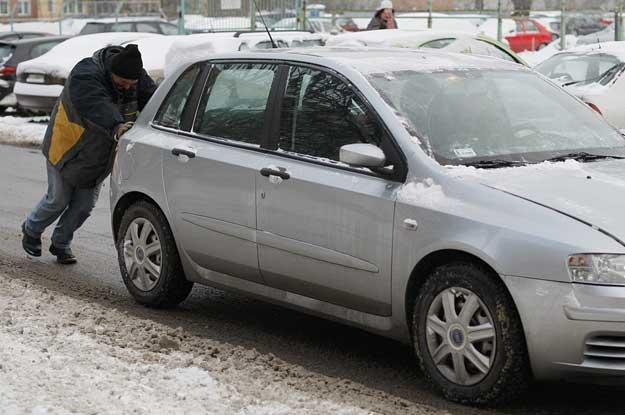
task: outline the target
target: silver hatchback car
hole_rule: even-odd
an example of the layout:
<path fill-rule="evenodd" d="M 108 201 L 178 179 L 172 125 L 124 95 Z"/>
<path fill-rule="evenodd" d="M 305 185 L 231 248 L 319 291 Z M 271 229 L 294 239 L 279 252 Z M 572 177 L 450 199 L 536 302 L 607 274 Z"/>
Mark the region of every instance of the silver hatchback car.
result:
<path fill-rule="evenodd" d="M 522 392 L 531 380 L 590 375 L 625 375 L 625 204 L 625 142 L 621 135 L 581 102 L 537 74 L 517 65 L 494 59 L 429 51 L 325 49 L 231 54 L 188 63 L 163 82 L 132 130 L 122 138 L 111 180 L 112 223 L 123 281 L 139 303 L 155 307 L 172 307 L 186 298 L 195 282 L 248 294 L 413 344 L 425 377 L 450 400 L 478 404 L 502 402 Z"/>

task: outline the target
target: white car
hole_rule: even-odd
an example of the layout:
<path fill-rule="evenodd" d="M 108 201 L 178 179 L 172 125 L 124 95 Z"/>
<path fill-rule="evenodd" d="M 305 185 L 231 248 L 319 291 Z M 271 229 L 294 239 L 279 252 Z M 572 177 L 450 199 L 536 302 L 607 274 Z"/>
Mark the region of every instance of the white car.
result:
<path fill-rule="evenodd" d="M 623 74 L 625 70 L 625 42 L 610 42 L 606 43 L 580 46 L 557 54 L 536 67 L 536 71 L 550 78 L 589 105 L 615 127 L 621 129 L 625 129 L 625 78 Z"/>
<path fill-rule="evenodd" d="M 241 33 L 233 32 L 219 32 L 176 37 L 176 39 L 165 54 L 164 76 L 167 77 L 179 67 L 192 60 L 210 56 L 220 53 L 224 53 L 255 49 L 272 49 L 272 44 L 266 32 Z M 324 46 L 327 35 L 320 33 L 314 33 L 293 31 L 271 32 L 272 37 L 278 48 L 287 48 Z"/>
<path fill-rule="evenodd" d="M 41 112 L 51 112 L 62 90 L 66 80 L 73 67 L 82 59 L 90 56 L 96 51 L 109 45 L 118 45 L 143 38 L 157 36 L 164 39 L 162 35 L 134 32 L 120 32 L 116 33 L 101 33 L 71 38 L 53 48 L 45 54 L 35 59 L 20 63 L 17 68 L 17 81 L 14 88 L 14 92 L 19 106 L 29 110 Z"/>
<path fill-rule="evenodd" d="M 423 30 L 415 31 L 395 29 L 391 30 L 382 30 L 345 33 L 328 39 L 325 46 L 350 47 L 388 47 L 411 48 L 415 49 L 420 48 L 439 49 L 443 51 L 450 52 L 489 56 L 525 65 L 525 62 L 503 44 L 491 38 L 470 33 L 436 30 Z"/>

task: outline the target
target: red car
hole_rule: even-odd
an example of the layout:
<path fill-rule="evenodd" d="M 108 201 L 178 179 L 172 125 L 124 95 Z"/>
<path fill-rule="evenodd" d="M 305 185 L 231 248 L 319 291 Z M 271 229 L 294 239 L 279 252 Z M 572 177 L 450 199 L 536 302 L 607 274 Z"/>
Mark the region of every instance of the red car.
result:
<path fill-rule="evenodd" d="M 534 51 L 538 50 L 552 42 L 552 34 L 542 25 L 537 20 L 526 18 L 521 19 L 515 19 L 516 29 L 507 35 L 505 35 L 505 39 L 509 42 L 510 48 L 517 53 L 527 50 Z"/>

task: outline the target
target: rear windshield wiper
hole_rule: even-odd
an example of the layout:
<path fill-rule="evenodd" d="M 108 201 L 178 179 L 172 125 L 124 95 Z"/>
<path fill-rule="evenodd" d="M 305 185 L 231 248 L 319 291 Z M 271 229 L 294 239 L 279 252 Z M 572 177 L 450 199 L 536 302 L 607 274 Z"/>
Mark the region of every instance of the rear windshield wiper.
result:
<path fill-rule="evenodd" d="M 493 159 L 491 160 L 480 160 L 469 162 L 463 163 L 463 165 L 478 168 L 485 168 L 483 169 L 492 168 L 515 167 L 519 166 L 523 166 L 528 163 L 521 161 L 515 161 L 500 159 Z"/>
<path fill-rule="evenodd" d="M 593 154 L 585 152 L 574 152 L 562 155 L 553 157 L 545 160 L 546 161 L 554 162 L 563 161 L 571 159 L 573 160 L 585 162 L 598 160 L 609 159 L 621 159 L 625 158 L 624 156 L 607 155 Z"/>

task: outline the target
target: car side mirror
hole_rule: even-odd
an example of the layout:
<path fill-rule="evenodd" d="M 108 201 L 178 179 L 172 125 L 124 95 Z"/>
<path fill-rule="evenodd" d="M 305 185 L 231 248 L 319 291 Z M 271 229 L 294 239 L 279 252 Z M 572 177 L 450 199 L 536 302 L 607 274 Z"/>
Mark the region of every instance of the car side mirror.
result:
<path fill-rule="evenodd" d="M 372 144 L 359 143 L 357 144 L 351 144 L 345 145 L 340 148 L 339 160 L 344 163 L 351 165 L 349 166 L 359 167 L 376 168 L 385 166 L 386 158 L 384 152 L 378 147 Z"/>

